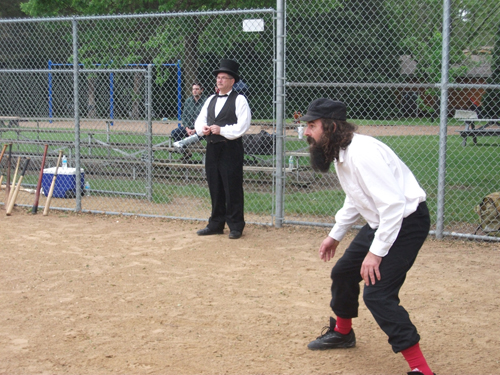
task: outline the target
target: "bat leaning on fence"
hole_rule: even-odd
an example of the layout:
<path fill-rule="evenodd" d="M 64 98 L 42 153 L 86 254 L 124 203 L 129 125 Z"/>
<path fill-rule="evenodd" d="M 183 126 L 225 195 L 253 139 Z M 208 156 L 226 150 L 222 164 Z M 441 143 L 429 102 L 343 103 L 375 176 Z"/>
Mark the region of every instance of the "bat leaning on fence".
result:
<path fill-rule="evenodd" d="M 6 215 L 10 215 L 12 211 L 20 189 L 23 178 L 30 161 L 30 158 L 27 158 L 26 160 L 17 184 L 13 193 L 11 197 L 6 211 Z"/>
<path fill-rule="evenodd" d="M 0 162 L 2 161 L 4 154 L 8 146 L 8 144 L 4 144 L 2 150 L 0 154 Z"/>
<path fill-rule="evenodd" d="M 18 156 L 14 176 L 12 180 L 12 188 L 14 189 L 16 185 L 16 181 L 20 163 L 22 157 Z M 10 206 L 9 205 L 10 200 L 13 194 L 13 190 L 11 189 L 6 199 L 6 207 Z"/>
<path fill-rule="evenodd" d="M 55 186 L 55 184 L 59 167 L 63 153 L 62 149 L 59 153 L 59 154 L 57 162 L 56 167 L 47 198 L 44 209 L 43 214 L 43 216 L 47 216 L 50 206 L 50 204 Z"/>
<path fill-rule="evenodd" d="M 44 167 L 47 153 L 48 149 L 48 144 L 45 144 L 41 165 L 39 176 L 39 178 L 35 192 L 35 200 L 32 209 L 32 213 L 35 214 L 37 213 L 39 201 L 40 194 L 43 176 Z"/>
<path fill-rule="evenodd" d="M 9 147 L 9 152 L 7 161 L 6 172 L 6 189 L 5 187 L 6 193 L 6 198 L 5 201 L 7 206 L 8 199 L 10 192 L 10 175 L 12 151 L 12 144 L 9 144 L 8 149 Z"/>
<path fill-rule="evenodd" d="M 0 163 L 2 160 L 4 155 L 7 148 L 8 144 L 4 144 L 4 145 L 0 154 Z M 3 180 L 3 175 L 4 174 L 0 175 L 0 188 Z"/>

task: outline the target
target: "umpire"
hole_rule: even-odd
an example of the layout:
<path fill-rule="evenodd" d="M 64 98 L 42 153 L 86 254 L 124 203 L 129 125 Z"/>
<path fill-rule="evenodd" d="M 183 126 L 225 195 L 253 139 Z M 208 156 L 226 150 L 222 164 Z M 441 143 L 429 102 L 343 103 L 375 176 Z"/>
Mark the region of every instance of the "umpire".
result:
<path fill-rule="evenodd" d="M 226 223 L 230 230 L 229 239 L 237 239 L 241 237 L 245 226 L 244 215 L 243 168 L 244 153 L 241 135 L 248 131 L 251 121 L 251 112 L 246 97 L 233 90 L 233 86 L 240 78 L 238 73 L 239 65 L 235 60 L 223 59 L 220 63 L 220 68 L 214 71 L 218 93 L 211 96 L 206 100 L 195 123 L 195 129 L 198 136 L 205 135 L 207 143 L 205 165 L 212 206 L 212 210 L 207 227 L 196 232 L 199 236 L 222 234 Z"/>
<path fill-rule="evenodd" d="M 319 350 L 355 347 L 356 340 L 352 326 L 352 318 L 358 317 L 360 282 L 364 280 L 363 300 L 378 324 L 386 334 L 394 352 L 403 354 L 411 370 L 408 374 L 433 375 L 419 347 L 420 337 L 407 312 L 399 303 L 399 291 L 427 236 L 430 226 L 430 218 L 426 203 L 426 195 L 409 169 L 388 146 L 372 137 L 355 133 L 356 126 L 346 121 L 346 106 L 342 102 L 322 98 L 311 102 L 306 114 L 299 120 L 308 122 L 305 134 L 310 145 L 310 156 L 313 169 L 327 173 L 333 161 L 336 172 L 346 196 L 343 207 L 335 214 L 335 225 L 319 247 L 319 257 L 326 262 L 333 257 L 338 245 L 350 227 L 362 216 L 367 221 L 332 269 L 331 301 L 330 305 L 338 319 L 330 318 L 330 324 L 326 332 L 307 345 L 310 350 Z"/>

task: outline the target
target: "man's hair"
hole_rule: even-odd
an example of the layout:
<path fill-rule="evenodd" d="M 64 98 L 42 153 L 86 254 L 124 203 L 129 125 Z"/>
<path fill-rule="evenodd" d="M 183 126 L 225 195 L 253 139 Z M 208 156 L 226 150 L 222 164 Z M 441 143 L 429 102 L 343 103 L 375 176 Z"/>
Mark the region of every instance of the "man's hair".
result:
<path fill-rule="evenodd" d="M 318 158 L 313 158 L 320 164 L 324 164 L 325 167 L 334 161 L 339 159 L 339 154 L 341 149 L 344 150 L 348 147 L 352 140 L 354 132 L 356 131 L 357 127 L 356 125 L 343 120 L 333 119 L 320 119 L 323 127 L 323 133 L 320 140 L 315 148 L 314 152 Z"/>
<path fill-rule="evenodd" d="M 204 88 L 202 84 L 196 81 L 192 84 L 192 86 L 196 86 L 195 85 L 200 87 L 201 90 L 204 90 Z"/>
<path fill-rule="evenodd" d="M 331 119 L 321 119 L 323 127 L 324 135 L 328 140 L 324 146 L 324 152 L 328 162 L 332 162 L 339 159 L 339 153 L 341 149 L 344 150 L 348 147 L 352 140 L 354 132 L 358 129 L 356 125 L 343 120 Z"/>

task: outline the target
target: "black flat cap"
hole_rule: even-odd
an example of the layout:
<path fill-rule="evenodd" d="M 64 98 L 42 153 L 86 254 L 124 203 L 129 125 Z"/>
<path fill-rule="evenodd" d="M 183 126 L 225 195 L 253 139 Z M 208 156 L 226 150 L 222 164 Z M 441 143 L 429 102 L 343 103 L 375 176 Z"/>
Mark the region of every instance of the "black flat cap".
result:
<path fill-rule="evenodd" d="M 320 98 L 311 102 L 309 106 L 305 115 L 299 118 L 300 121 L 313 121 L 320 118 L 331 119 L 346 120 L 346 107 L 344 103 L 339 101 L 335 101 L 331 99 L 325 98 Z"/>

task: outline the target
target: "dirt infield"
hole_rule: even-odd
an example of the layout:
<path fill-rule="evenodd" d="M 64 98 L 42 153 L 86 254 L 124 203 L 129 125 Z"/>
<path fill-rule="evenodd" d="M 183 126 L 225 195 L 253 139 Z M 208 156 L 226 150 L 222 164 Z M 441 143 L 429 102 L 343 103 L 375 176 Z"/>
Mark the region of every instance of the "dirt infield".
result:
<path fill-rule="evenodd" d="M 359 344 L 354 349 L 320 352 L 307 351 L 306 344 L 319 335 L 329 316 L 329 273 L 334 262 L 324 263 L 317 258 L 317 247 L 329 230 L 298 227 L 273 228 L 248 225 L 241 240 L 228 240 L 227 235 L 198 237 L 195 233 L 204 223 L 116 216 L 82 215 L 52 211 L 48 217 L 30 214 L 17 206 L 9 218 L 0 208 L 1 277 L 0 318 L 0 374 L 339 374 L 403 374 L 409 370 L 401 355 L 393 354 L 386 339 L 361 301 L 360 317 L 353 322 Z M 424 246 L 401 293 L 402 303 L 409 311 L 422 336 L 421 346 L 436 374 L 499 374 L 500 368 L 499 288 L 500 244 L 429 240 Z"/>

